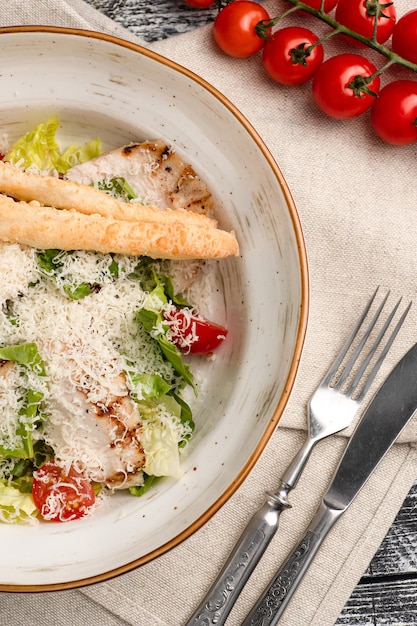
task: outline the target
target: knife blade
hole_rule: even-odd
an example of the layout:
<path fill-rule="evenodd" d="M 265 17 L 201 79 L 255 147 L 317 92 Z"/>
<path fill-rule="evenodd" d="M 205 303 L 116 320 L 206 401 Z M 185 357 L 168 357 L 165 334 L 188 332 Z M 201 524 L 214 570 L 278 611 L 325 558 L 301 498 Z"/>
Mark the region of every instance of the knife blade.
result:
<path fill-rule="evenodd" d="M 393 444 L 401 432 L 417 410 L 417 343 L 402 358 L 389 375 L 377 393 L 360 420 L 344 452 L 328 489 L 304 536 L 274 577 L 242 624 L 242 626 L 276 626 L 295 591 L 328 533 L 339 518 L 345 512 Z"/>

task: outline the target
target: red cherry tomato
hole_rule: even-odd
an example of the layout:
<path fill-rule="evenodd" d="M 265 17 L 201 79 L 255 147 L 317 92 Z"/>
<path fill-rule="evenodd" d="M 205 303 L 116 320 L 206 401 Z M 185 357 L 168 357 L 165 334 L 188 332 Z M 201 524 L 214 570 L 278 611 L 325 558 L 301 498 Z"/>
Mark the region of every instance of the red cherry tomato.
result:
<path fill-rule="evenodd" d="M 385 141 L 391 144 L 398 145 L 403 145 L 412 143 L 417 141 L 417 82 L 410 80 L 399 80 L 388 84 L 381 90 L 379 96 L 375 101 L 372 107 L 371 114 L 371 123 L 376 133 Z"/>
<path fill-rule="evenodd" d="M 335 17 L 338 22 L 356 32 L 368 38 L 373 36 L 375 20 L 377 16 L 377 24 L 376 39 L 379 43 L 383 43 L 388 40 L 392 33 L 396 22 L 396 12 L 394 3 L 385 2 L 384 0 L 339 0 L 336 10 Z M 367 47 L 362 42 L 346 36 L 345 38 L 351 44 L 357 47 Z"/>
<path fill-rule="evenodd" d="M 207 320 L 197 315 L 193 315 L 186 309 L 177 309 L 166 314 L 165 318 L 170 326 L 170 340 L 181 350 L 188 353 L 197 354 L 207 354 L 213 352 L 223 341 L 226 337 L 228 331 L 223 327 Z"/>
<path fill-rule="evenodd" d="M 333 10 L 336 6 L 338 2 L 338 0 L 324 0 L 324 13 L 328 13 Z M 321 0 L 302 0 L 305 4 L 317 10 L 319 10 L 321 6 Z"/>
<path fill-rule="evenodd" d="M 233 57 L 243 58 L 251 56 L 263 48 L 265 43 L 265 39 L 259 36 L 255 29 L 258 22 L 265 20 L 270 21 L 269 13 L 258 3 L 247 0 L 236 0 L 221 10 L 218 14 L 213 25 L 213 35 L 216 42 L 220 49 L 226 54 Z"/>
<path fill-rule="evenodd" d="M 208 8 L 214 5 L 215 4 L 215 0 L 184 0 L 185 3 L 190 6 L 198 8 Z"/>
<path fill-rule="evenodd" d="M 95 502 L 95 494 L 89 481 L 80 474 L 71 468 L 66 476 L 63 471 L 56 463 L 48 462 L 39 468 L 34 474 L 32 494 L 35 505 L 45 520 L 61 522 L 75 520 L 86 515 Z"/>
<path fill-rule="evenodd" d="M 318 37 L 311 31 L 305 28 L 295 26 L 280 29 L 274 33 L 271 39 L 267 40 L 262 55 L 262 63 L 269 76 L 279 83 L 286 85 L 297 85 L 307 82 L 314 74 L 323 61 L 324 53 L 321 43 L 308 51 L 309 47 L 318 41 Z"/>
<path fill-rule="evenodd" d="M 314 99 L 317 105 L 325 114 L 338 119 L 346 119 L 358 116 L 364 112 L 373 104 L 376 97 L 365 91 L 368 89 L 377 94 L 380 87 L 380 77 L 374 77 L 368 85 L 360 86 L 363 79 L 372 76 L 376 71 L 376 67 L 366 58 L 356 54 L 340 54 L 330 58 L 321 65 L 314 76 L 312 86 Z"/>
<path fill-rule="evenodd" d="M 396 24 L 392 36 L 392 47 L 393 51 L 409 61 L 417 64 L 417 8 L 403 15 Z"/>

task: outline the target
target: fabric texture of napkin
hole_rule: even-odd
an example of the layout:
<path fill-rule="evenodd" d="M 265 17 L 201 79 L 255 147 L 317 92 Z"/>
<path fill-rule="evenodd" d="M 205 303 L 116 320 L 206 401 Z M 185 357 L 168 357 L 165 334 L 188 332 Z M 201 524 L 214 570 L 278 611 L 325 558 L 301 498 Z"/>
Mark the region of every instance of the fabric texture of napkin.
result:
<path fill-rule="evenodd" d="M 11 625 L 52 623 L 61 625 L 118 626 L 178 626 L 184 622 L 202 598 L 251 515 L 263 503 L 265 490 L 277 488 L 280 477 L 305 437 L 307 401 L 343 343 L 358 314 L 378 284 L 409 301 L 415 296 L 417 259 L 417 205 L 415 195 L 415 169 L 416 147 L 392 147 L 379 141 L 372 132 L 367 115 L 354 121 L 342 122 L 324 118 L 313 105 L 308 86 L 285 88 L 272 83 L 263 71 L 258 57 L 240 60 L 226 58 L 213 45 L 210 26 L 147 46 L 197 73 L 215 86 L 241 110 L 263 139 L 279 165 L 293 195 L 303 227 L 309 262 L 311 294 L 308 332 L 295 387 L 280 424 L 248 479 L 206 525 L 175 549 L 147 565 L 109 581 L 76 590 L 38 594 L 2 594 L 1 623 Z M 417 475 L 417 426 L 414 420 L 387 455 L 355 501 L 331 532 L 281 620 L 282 626 L 333 626 L 393 521 Z M 309 522 L 318 505 L 353 427 L 317 446 L 303 476 L 290 498 L 293 508 L 282 515 L 279 531 L 234 607 L 227 624 L 238 626 Z M 97 30 L 137 42 L 134 36 L 81 0 L 37 0 L 35 4 L 11 0 L 0 6 L 0 26 L 43 24 Z M 417 309 L 415 305 L 373 388 L 417 339 Z M 398 0 L 397 7 L 401 14 L 413 8 L 413 0 Z M 328 50 L 346 50 L 341 43 L 329 42 Z M 268 0 L 265 5 L 275 16 L 278 3 Z"/>

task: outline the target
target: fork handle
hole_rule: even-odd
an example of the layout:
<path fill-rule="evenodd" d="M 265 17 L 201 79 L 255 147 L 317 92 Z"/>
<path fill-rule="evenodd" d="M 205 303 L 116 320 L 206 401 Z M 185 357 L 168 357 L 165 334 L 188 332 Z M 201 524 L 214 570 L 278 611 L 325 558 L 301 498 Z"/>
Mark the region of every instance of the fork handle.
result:
<path fill-rule="evenodd" d="M 285 484 L 286 490 L 286 495 L 296 486 L 301 476 L 313 449 L 319 438 L 313 438 L 310 433 L 290 463 L 281 479 L 281 490 Z"/>
<path fill-rule="evenodd" d="M 202 602 L 187 622 L 185 626 L 223 626 L 236 600 L 277 530 L 280 513 L 290 506 L 285 497 L 280 499 L 279 492 L 275 494 L 268 494 L 265 503 L 252 517 L 233 549 L 227 561 Z"/>
<path fill-rule="evenodd" d="M 303 444 L 293 459 L 282 477 L 280 489 L 276 492 L 267 494 L 266 502 L 252 517 L 231 552 L 225 564 L 203 600 L 188 621 L 185 626 L 223 626 L 234 604 L 272 539 L 278 529 L 279 517 L 282 511 L 291 507 L 287 499 L 290 491 L 295 487 L 316 442 L 310 435 Z"/>
<path fill-rule="evenodd" d="M 316 514 L 312 520 L 304 536 L 275 575 L 251 611 L 243 622 L 241 626 L 276 626 L 285 610 L 289 602 L 313 560 L 318 550 L 328 533 L 344 510 L 338 510 L 328 507 L 322 502 Z"/>

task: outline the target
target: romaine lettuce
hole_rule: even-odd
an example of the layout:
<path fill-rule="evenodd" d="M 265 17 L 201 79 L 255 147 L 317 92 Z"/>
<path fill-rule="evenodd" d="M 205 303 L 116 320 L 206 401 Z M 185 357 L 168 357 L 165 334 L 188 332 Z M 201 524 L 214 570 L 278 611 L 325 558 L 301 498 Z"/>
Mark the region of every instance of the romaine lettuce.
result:
<path fill-rule="evenodd" d="M 10 485 L 5 481 L 0 481 L 0 521 L 8 523 L 27 523 L 34 520 L 37 516 L 37 510 L 30 493 L 23 493 L 16 488 Z"/>
<path fill-rule="evenodd" d="M 28 389 L 25 394 L 26 400 L 24 405 L 19 412 L 20 419 L 16 432 L 22 442 L 21 446 L 13 449 L 8 449 L 0 446 L 0 458 L 15 458 L 28 459 L 33 458 L 34 454 L 32 434 L 34 424 L 40 413 L 40 404 L 44 396 L 42 392 L 38 390 Z M 13 361 L 30 369 L 40 376 L 46 376 L 44 363 L 35 343 L 26 343 L 18 345 L 0 348 L 0 359 L 9 361 Z"/>
<path fill-rule="evenodd" d="M 36 172 L 65 174 L 72 167 L 101 155 L 101 142 L 97 138 L 83 146 L 70 145 L 63 153 L 56 139 L 56 134 L 60 123 L 55 115 L 45 122 L 38 125 L 19 139 L 15 143 L 5 156 L 4 160 L 17 164 L 23 170 L 31 169 Z"/>
<path fill-rule="evenodd" d="M 141 439 L 146 455 L 146 464 L 144 468 L 144 472 L 149 475 L 158 476 L 171 476 L 179 479 L 182 475 L 180 467 L 177 430 L 174 426 L 156 418 L 152 419 L 143 420 L 143 427 Z"/>
<path fill-rule="evenodd" d="M 31 369 L 37 374 L 41 376 L 46 376 L 44 363 L 38 351 L 38 349 L 35 343 L 24 343 L 19 345 L 4 347 L 0 348 L 0 359 L 8 361 L 14 361 Z"/>
<path fill-rule="evenodd" d="M 121 177 L 115 177 L 117 178 L 106 179 L 97 183 L 97 188 L 120 200 L 125 202 L 129 202 L 137 198 L 135 193 L 125 178 Z"/>

